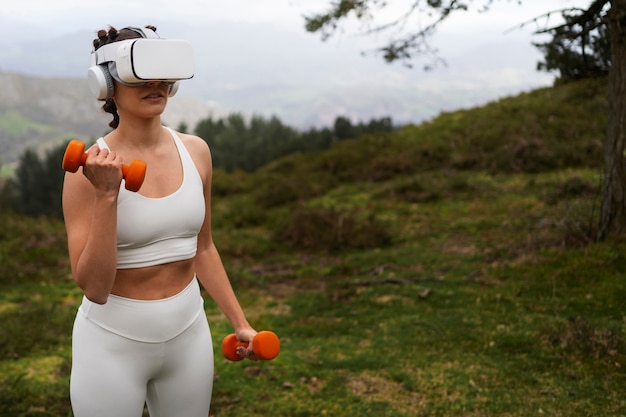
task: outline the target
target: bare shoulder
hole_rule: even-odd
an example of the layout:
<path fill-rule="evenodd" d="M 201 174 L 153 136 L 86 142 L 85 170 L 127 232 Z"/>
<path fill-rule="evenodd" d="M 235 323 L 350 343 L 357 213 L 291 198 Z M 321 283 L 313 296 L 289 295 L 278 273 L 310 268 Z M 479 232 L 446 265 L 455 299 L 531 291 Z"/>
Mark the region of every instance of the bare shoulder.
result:
<path fill-rule="evenodd" d="M 204 176 L 210 176 L 212 171 L 212 162 L 211 153 L 208 144 L 201 138 L 197 136 L 189 134 L 177 132 L 178 135 L 190 154 L 199 172 Z"/>
<path fill-rule="evenodd" d="M 195 135 L 177 132 L 183 143 L 188 149 L 192 154 L 200 156 L 210 156 L 210 151 L 207 143 L 201 138 Z"/>

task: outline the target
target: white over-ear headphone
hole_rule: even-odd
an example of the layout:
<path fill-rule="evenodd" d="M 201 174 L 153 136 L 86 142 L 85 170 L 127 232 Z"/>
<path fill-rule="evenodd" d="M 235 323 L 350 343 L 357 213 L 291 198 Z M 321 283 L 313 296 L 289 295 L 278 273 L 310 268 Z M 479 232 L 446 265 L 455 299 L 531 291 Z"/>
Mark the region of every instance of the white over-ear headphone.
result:
<path fill-rule="evenodd" d="M 88 70 L 87 79 L 91 93 L 99 100 L 105 100 L 111 98 L 114 93 L 114 82 L 106 64 L 104 64 L 91 66 Z"/>
<path fill-rule="evenodd" d="M 88 85 L 92 94 L 99 100 L 105 100 L 110 98 L 114 95 L 114 75 L 117 76 L 115 62 L 112 61 L 96 65 L 93 61 L 91 66 L 88 70 L 87 77 Z M 143 37 L 141 38 L 154 39 L 160 38 L 156 32 L 148 28 L 143 28 L 128 27 L 124 29 L 131 29 Z M 179 87 L 179 80 L 170 85 L 168 96 L 171 97 L 175 95 Z M 116 81 L 123 83 L 118 77 L 115 77 Z M 92 52 L 92 60 L 95 59 Z"/>

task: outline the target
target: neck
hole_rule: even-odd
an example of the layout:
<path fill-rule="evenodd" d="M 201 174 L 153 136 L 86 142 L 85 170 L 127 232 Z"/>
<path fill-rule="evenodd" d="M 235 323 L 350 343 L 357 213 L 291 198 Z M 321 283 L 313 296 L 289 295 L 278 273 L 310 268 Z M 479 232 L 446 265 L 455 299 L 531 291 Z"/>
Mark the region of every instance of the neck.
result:
<path fill-rule="evenodd" d="M 144 148 L 155 147 L 159 142 L 164 129 L 159 117 L 145 119 L 121 119 L 118 127 L 111 134 L 117 140 L 123 141 L 126 146 L 137 148 Z"/>

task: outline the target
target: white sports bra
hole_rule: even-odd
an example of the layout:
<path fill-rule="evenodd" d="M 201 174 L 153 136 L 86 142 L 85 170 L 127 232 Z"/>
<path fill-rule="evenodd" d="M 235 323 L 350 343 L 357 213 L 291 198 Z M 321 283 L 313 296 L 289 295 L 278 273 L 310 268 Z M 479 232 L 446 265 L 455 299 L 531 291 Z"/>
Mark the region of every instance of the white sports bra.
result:
<path fill-rule="evenodd" d="M 197 250 L 197 236 L 204 222 L 205 206 L 203 182 L 189 153 L 176 133 L 168 128 L 176 145 L 183 169 L 183 180 L 181 186 L 173 193 L 161 198 L 146 197 L 137 192 L 131 192 L 120 186 L 117 205 L 117 269 L 125 269 L 146 267 L 194 258 Z M 109 149 L 104 139 L 100 138 L 97 143 L 100 148 Z"/>

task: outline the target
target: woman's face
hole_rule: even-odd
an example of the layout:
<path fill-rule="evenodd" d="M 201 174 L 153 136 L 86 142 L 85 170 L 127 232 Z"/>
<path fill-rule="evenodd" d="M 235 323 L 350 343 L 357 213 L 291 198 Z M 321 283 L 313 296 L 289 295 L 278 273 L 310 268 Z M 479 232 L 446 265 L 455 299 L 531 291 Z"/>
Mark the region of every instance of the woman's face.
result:
<path fill-rule="evenodd" d="M 115 84 L 115 92 L 113 97 L 121 119 L 124 114 L 139 117 L 156 117 L 161 115 L 165 109 L 171 84 L 158 81 L 148 82 L 142 85 L 132 86 L 122 84 L 116 81 Z"/>

